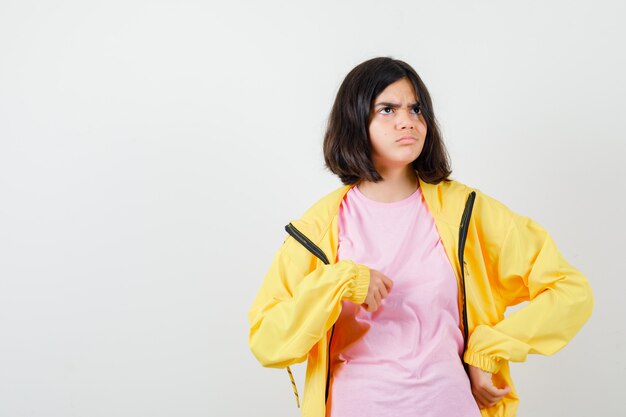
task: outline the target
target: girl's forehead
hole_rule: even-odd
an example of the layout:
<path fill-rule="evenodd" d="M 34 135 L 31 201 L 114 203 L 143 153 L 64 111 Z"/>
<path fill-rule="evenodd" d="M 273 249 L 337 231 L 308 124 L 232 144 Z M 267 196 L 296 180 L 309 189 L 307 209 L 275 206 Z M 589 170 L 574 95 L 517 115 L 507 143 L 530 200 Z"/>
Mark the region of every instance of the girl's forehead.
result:
<path fill-rule="evenodd" d="M 409 85 L 404 84 L 400 85 L 393 85 L 398 82 L 391 84 L 372 100 L 372 106 L 384 105 L 395 106 L 402 104 L 403 102 L 409 105 L 417 103 L 417 97 L 415 93 L 415 90 L 410 82 L 408 82 Z"/>
<path fill-rule="evenodd" d="M 406 78 L 403 78 L 390 84 L 380 93 L 378 97 L 388 95 L 392 95 L 411 96 L 415 97 L 415 89 L 411 81 Z"/>

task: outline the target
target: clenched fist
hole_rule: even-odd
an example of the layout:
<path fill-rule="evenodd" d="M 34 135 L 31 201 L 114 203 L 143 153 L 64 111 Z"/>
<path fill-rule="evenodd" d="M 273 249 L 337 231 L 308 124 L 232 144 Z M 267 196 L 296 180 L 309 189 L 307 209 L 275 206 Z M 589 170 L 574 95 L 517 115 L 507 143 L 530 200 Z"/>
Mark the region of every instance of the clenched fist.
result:
<path fill-rule="evenodd" d="M 469 365 L 469 374 L 471 385 L 471 391 L 480 409 L 491 407 L 501 400 L 505 395 L 511 391 L 510 387 L 499 388 L 495 387 L 492 381 L 492 374 L 479 368 Z"/>
<path fill-rule="evenodd" d="M 366 298 L 363 304 L 360 304 L 369 312 L 373 312 L 378 309 L 383 299 L 387 297 L 393 286 L 393 281 L 378 270 L 370 269 L 370 282 Z"/>

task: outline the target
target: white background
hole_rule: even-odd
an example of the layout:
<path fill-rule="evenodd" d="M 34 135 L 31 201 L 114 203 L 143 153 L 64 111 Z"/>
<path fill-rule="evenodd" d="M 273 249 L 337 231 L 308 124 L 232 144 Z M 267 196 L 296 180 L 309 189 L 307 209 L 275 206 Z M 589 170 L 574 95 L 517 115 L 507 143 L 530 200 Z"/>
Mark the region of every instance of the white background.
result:
<path fill-rule="evenodd" d="M 180 1 L 0 1 L 0 417 L 42 416 L 298 416 L 287 371 L 261 368 L 249 350 L 247 312 L 273 256 L 285 237 L 284 225 L 300 216 L 314 201 L 342 184 L 323 167 L 321 144 L 327 116 L 341 80 L 354 65 L 376 56 L 391 56 L 412 64 L 429 88 L 452 160 L 454 178 L 483 191 L 548 228 L 567 259 L 589 277 L 597 303 L 592 317 L 570 344 L 552 357 L 530 356 L 525 363 L 512 363 L 512 374 L 522 400 L 518 416 L 626 416 L 623 392 L 625 371 L 624 180 L 625 10 L 622 1 L 426 2 L 415 1 L 231 2 Z M 302 395 L 304 364 L 293 367 Z"/>

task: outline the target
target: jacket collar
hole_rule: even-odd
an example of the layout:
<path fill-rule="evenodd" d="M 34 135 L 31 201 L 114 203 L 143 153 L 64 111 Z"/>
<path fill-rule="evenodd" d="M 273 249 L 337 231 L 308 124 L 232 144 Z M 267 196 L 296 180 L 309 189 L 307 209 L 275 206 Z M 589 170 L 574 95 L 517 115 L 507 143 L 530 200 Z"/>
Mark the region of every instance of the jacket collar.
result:
<path fill-rule="evenodd" d="M 349 190 L 357 184 L 344 185 L 336 189 L 319 200 L 308 210 L 304 214 L 302 219 L 307 223 L 316 223 L 323 227 L 322 225 L 328 225 L 338 214 L 339 207 L 341 202 Z M 459 184 L 453 180 L 446 182 L 443 181 L 437 184 L 431 184 L 424 181 L 418 177 L 419 184 L 427 206 L 431 214 L 435 217 L 440 216 L 444 202 L 443 198 L 444 188 L 450 187 L 450 183 Z M 452 218 L 461 218 L 456 215 Z M 455 207 L 460 207 L 457 203 Z"/>
<path fill-rule="evenodd" d="M 472 189 L 454 180 L 442 181 L 437 184 L 429 184 L 418 177 L 425 203 L 436 223 L 437 228 L 444 241 L 447 250 L 453 250 L 459 230 L 459 226 L 467 196 Z M 338 233 L 338 213 L 341 202 L 347 193 L 356 184 L 348 184 L 337 188 L 321 198 L 306 211 L 300 219 L 290 222 L 294 226 L 327 254 L 329 259 L 336 259 L 337 255 Z"/>

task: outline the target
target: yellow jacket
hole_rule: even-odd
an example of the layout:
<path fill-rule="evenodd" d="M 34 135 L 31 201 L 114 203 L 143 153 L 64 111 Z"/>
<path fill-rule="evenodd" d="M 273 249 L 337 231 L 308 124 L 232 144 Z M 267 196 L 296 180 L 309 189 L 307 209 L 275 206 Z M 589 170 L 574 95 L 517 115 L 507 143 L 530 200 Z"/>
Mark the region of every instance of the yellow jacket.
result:
<path fill-rule="evenodd" d="M 466 347 L 463 357 L 464 362 L 492 373 L 494 385 L 498 387 L 511 386 L 511 391 L 494 406 L 481 410 L 482 416 L 515 417 L 519 400 L 509 372 L 509 361 L 524 362 L 528 353 L 550 355 L 562 349 L 581 328 L 591 315 L 594 303 L 593 293 L 587 279 L 564 259 L 548 232 L 532 219 L 516 214 L 503 204 L 479 191 L 453 180 L 431 185 L 420 180 L 420 186 L 427 206 L 434 219 L 445 250 L 457 277 L 460 327 L 465 336 Z M 338 231 L 338 209 L 343 198 L 353 184 L 338 188 L 320 199 L 305 212 L 303 216 L 285 227 L 289 233 L 276 253 L 248 315 L 250 327 L 249 344 L 254 355 L 264 367 L 281 368 L 307 360 L 302 417 L 325 417 L 325 406 L 328 393 L 328 348 L 334 324 L 339 317 L 343 299 L 359 304 L 364 302 L 369 285 L 370 272 L 368 267 L 348 259 L 337 261 Z M 505 318 L 505 309 L 524 301 L 530 302 Z"/>

